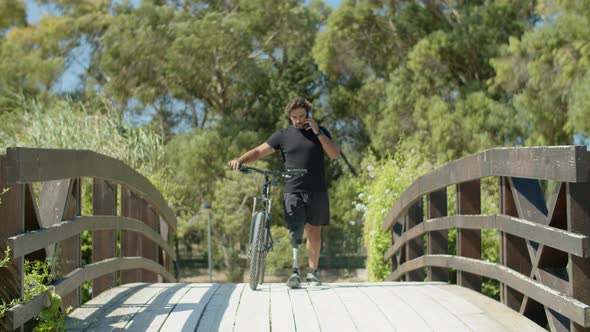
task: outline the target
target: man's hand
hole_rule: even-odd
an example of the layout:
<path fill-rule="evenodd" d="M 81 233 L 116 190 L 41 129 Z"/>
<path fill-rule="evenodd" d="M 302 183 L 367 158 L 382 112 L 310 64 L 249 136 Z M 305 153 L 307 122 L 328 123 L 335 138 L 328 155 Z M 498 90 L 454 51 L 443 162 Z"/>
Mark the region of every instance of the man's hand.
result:
<path fill-rule="evenodd" d="M 238 159 L 235 159 L 228 162 L 228 167 L 234 170 L 239 170 L 241 164 Z"/>
<path fill-rule="evenodd" d="M 307 118 L 304 120 L 304 124 L 308 124 L 306 130 L 311 130 L 317 135 L 319 131 L 319 127 L 316 121 L 312 118 Z"/>

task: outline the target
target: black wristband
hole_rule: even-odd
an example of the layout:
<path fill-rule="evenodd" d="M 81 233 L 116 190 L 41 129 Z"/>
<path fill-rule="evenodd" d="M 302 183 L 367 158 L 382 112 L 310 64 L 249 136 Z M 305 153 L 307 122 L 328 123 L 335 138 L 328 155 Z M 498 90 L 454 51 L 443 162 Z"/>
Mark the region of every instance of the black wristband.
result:
<path fill-rule="evenodd" d="M 324 134 L 322 132 L 320 129 L 316 135 L 318 137 Z"/>

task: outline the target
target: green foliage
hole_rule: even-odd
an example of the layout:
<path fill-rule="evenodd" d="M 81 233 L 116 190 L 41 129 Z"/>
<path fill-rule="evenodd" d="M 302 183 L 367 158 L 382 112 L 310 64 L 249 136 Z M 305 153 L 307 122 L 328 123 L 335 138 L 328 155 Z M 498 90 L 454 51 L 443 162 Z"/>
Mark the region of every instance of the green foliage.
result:
<path fill-rule="evenodd" d="M 2 196 L 7 193 L 10 189 L 11 188 L 4 188 L 2 192 L 0 194 L 0 204 L 2 204 Z"/>
<path fill-rule="evenodd" d="M 225 177 L 217 182 L 214 190 L 212 208 L 212 236 L 216 240 L 215 247 L 218 251 L 216 253 L 216 261 L 222 261 L 228 280 L 234 282 L 241 281 L 246 265 L 244 260 L 240 257 L 242 252 L 246 252 L 252 212 L 252 200 L 254 196 L 258 194 L 259 186 L 259 178 L 253 175 L 245 175 L 239 172 L 227 170 Z"/>
<path fill-rule="evenodd" d="M 1 260 L 0 261 L 0 268 L 4 267 L 9 263 L 11 259 L 10 258 L 10 247 L 6 247 L 5 252 L 4 251 L 5 257 Z"/>
<path fill-rule="evenodd" d="M 367 265 L 368 273 L 370 281 L 382 281 L 388 276 L 391 270 L 390 262 L 383 261 L 384 255 L 391 245 L 391 234 L 383 230 L 384 219 L 387 213 L 399 197 L 417 177 L 430 170 L 433 166 L 424 160 L 423 155 L 407 147 L 401 142 L 393 159 L 387 158 L 378 161 L 374 156 L 370 155 L 363 161 L 364 176 L 368 177 L 365 184 L 360 187 L 358 198 L 359 202 L 355 202 L 357 210 L 365 212 L 363 235 L 367 252 Z"/>
<path fill-rule="evenodd" d="M 18 116 L 14 117 L 2 114 L 0 118 L 5 118 L 9 125 L 0 135 L 0 148 L 4 149 L 10 146 L 21 146 L 51 148 L 87 149 L 121 160 L 147 177 L 155 184 L 166 185 L 161 182 L 166 171 L 164 156 L 164 144 L 163 137 L 153 129 L 147 128 L 135 128 L 128 125 L 106 99 L 83 103 L 66 100 L 59 100 L 48 104 L 20 96 L 16 96 L 14 101 L 17 105 Z"/>
<path fill-rule="evenodd" d="M 23 298 L 14 299 L 9 303 L 4 302 L 0 306 L 0 318 L 4 316 L 5 312 L 15 305 L 28 302 L 37 296 L 47 291 L 50 297 L 50 306 L 41 311 L 38 316 L 40 324 L 35 327 L 35 331 L 65 331 L 65 316 L 72 310 L 71 306 L 64 311 L 61 307 L 62 301 L 60 296 L 56 293 L 53 287 L 48 287 L 46 284 L 52 281 L 55 276 L 50 273 L 51 262 L 34 261 L 32 262 L 25 260 L 25 275 L 23 288 L 24 292 Z M 8 247 L 5 252 L 6 258 L 0 261 L 0 268 L 4 267 L 10 262 L 9 255 L 10 250 Z"/>
<path fill-rule="evenodd" d="M 542 1 L 536 7 L 544 23 L 528 31 L 519 38 L 511 38 L 509 44 L 502 48 L 503 53 L 491 62 L 498 74 L 493 80 L 494 88 L 505 93 L 514 100 L 514 106 L 527 123 L 525 136 L 527 143 L 538 145 L 571 144 L 574 133 L 580 132 L 586 134 L 590 133 L 590 127 L 585 120 L 588 116 L 588 85 L 590 74 L 589 18 L 590 8 L 586 1 Z"/>

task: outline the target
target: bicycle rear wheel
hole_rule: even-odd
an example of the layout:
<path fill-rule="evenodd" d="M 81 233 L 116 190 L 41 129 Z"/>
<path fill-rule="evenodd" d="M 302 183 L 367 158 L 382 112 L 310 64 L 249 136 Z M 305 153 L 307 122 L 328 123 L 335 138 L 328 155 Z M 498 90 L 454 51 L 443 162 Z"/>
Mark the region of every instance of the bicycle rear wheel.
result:
<path fill-rule="evenodd" d="M 264 263 L 264 249 L 263 245 L 264 239 L 264 234 L 266 217 L 266 213 L 262 212 L 257 212 L 253 219 L 254 226 L 250 246 L 250 254 L 249 281 L 249 285 L 252 290 L 255 290 L 258 284 L 261 280 L 261 275 L 265 272 L 263 267 Z"/>

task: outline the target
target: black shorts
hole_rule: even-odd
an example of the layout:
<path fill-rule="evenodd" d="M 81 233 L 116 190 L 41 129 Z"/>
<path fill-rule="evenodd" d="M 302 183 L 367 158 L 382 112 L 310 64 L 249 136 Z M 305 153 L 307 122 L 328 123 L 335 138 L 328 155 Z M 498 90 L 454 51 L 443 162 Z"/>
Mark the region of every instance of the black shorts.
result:
<path fill-rule="evenodd" d="M 330 217 L 329 201 L 327 192 L 297 192 L 295 193 L 284 193 L 284 199 L 285 219 L 290 235 L 291 243 L 293 247 L 301 244 L 305 223 L 315 226 L 322 226 L 329 225 Z"/>

